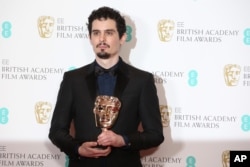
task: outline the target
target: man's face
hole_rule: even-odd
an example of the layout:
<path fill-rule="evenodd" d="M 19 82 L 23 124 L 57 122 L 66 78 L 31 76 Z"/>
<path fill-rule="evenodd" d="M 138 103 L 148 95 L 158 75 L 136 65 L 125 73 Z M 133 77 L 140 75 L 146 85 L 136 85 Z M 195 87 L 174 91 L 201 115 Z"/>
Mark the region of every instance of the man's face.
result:
<path fill-rule="evenodd" d="M 91 32 L 90 41 L 92 45 L 94 51 L 99 58 L 107 59 L 107 58 L 120 55 L 119 54 L 119 52 L 121 45 L 125 42 L 126 38 L 126 35 L 124 34 L 120 40 L 119 35 L 116 27 L 116 23 L 114 20 L 108 19 L 102 19 L 100 20 L 94 20 L 92 23 L 92 28 Z"/>

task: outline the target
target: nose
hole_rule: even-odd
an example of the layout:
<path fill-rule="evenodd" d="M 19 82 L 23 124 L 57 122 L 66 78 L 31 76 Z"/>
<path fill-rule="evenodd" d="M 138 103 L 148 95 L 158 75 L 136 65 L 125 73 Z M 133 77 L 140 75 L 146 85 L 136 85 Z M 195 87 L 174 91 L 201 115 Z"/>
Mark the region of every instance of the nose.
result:
<path fill-rule="evenodd" d="M 100 34 L 99 38 L 100 42 L 104 42 L 106 39 L 106 37 L 104 33 L 100 33 Z"/>

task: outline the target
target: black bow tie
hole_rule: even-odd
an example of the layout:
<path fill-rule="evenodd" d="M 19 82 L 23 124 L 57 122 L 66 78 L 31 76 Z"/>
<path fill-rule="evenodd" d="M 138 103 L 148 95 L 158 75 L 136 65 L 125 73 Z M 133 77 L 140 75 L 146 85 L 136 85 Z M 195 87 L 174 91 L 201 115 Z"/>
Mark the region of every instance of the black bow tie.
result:
<path fill-rule="evenodd" d="M 96 76 L 99 76 L 104 74 L 108 74 L 112 76 L 115 76 L 116 74 L 116 68 L 105 69 L 99 66 L 95 66 L 95 72 Z"/>

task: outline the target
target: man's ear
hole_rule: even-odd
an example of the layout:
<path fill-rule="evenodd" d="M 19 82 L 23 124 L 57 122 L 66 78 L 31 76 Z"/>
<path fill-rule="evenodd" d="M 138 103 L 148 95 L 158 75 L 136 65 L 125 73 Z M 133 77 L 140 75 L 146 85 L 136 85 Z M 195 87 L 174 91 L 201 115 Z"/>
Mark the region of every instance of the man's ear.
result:
<path fill-rule="evenodd" d="M 127 36 L 127 35 L 128 34 L 124 33 L 120 40 L 120 43 L 121 45 L 125 43 Z"/>
<path fill-rule="evenodd" d="M 91 45 L 93 45 L 91 38 L 91 35 L 89 35 L 88 38 Z"/>

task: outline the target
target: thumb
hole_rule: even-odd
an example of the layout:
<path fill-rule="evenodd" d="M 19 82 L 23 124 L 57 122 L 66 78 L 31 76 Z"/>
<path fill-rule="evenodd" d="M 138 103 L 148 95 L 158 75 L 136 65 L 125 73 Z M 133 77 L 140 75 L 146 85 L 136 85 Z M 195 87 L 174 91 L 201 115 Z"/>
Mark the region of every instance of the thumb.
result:
<path fill-rule="evenodd" d="M 96 142 L 88 142 L 88 146 L 90 147 L 97 146 L 99 144 Z"/>

